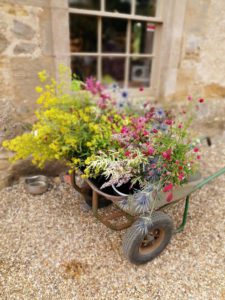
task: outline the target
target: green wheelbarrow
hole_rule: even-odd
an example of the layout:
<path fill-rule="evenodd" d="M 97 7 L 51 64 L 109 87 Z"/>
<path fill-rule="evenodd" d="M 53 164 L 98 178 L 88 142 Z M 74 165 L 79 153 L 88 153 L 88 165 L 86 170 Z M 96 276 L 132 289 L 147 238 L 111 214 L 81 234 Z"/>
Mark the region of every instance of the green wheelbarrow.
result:
<path fill-rule="evenodd" d="M 103 191 L 91 180 L 87 179 L 81 180 L 79 174 L 77 175 L 75 172 L 71 174 L 71 181 L 74 188 L 83 196 L 85 200 L 92 208 L 93 213 L 95 217 L 112 230 L 120 230 L 127 229 L 123 238 L 123 253 L 131 263 L 138 264 L 147 263 L 159 255 L 166 247 L 174 234 L 183 231 L 186 224 L 191 194 L 198 190 L 216 178 L 225 173 L 225 167 L 204 179 L 202 179 L 200 174 L 197 174 L 191 178 L 187 183 L 180 187 L 174 188 L 173 193 L 173 200 L 168 203 L 166 199 L 165 193 L 161 192 L 157 195 L 157 201 L 154 206 L 154 210 L 150 219 L 132 215 L 122 209 L 119 203 L 125 199 L 125 197 L 117 194 L 114 189 L 108 189 L 107 192 Z M 181 224 L 176 228 L 174 228 L 173 222 L 169 216 L 160 209 L 178 202 L 183 199 L 185 202 Z M 116 210 L 106 214 L 99 213 L 99 209 L 112 203 L 115 204 Z M 146 230 L 140 230 L 141 226 L 144 221 Z"/>

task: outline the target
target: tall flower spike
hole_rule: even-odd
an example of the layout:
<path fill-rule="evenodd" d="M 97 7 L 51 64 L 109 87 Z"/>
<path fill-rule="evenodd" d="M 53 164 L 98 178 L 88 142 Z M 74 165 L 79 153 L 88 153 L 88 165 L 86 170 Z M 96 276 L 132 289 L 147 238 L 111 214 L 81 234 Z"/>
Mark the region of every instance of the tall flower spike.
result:
<path fill-rule="evenodd" d="M 148 212 L 150 210 L 150 206 L 152 201 L 151 193 L 141 192 L 139 192 L 134 195 L 133 200 L 135 213 L 140 214 L 142 214 Z"/>
<path fill-rule="evenodd" d="M 127 198 L 125 198 L 117 202 L 117 205 L 124 211 L 128 213 L 130 213 L 130 204 Z"/>

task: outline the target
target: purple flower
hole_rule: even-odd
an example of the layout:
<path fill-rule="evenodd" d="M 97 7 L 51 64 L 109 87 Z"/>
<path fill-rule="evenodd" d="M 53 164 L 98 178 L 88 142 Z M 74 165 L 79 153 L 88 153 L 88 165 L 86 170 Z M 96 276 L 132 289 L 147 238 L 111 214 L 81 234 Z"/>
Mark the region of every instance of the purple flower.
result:
<path fill-rule="evenodd" d="M 156 110 L 155 113 L 155 117 L 161 119 L 165 117 L 165 113 L 163 109 L 161 108 L 160 108 Z"/>
<path fill-rule="evenodd" d="M 112 89 L 115 90 L 118 88 L 118 85 L 115 83 L 112 84 Z"/>
<path fill-rule="evenodd" d="M 126 91 L 122 91 L 121 96 L 124 98 L 128 98 L 128 92 Z"/>
<path fill-rule="evenodd" d="M 138 192 L 138 193 L 134 195 L 135 211 L 137 213 L 144 213 L 148 211 L 149 211 L 150 207 L 151 199 L 151 193 L 142 192 Z"/>

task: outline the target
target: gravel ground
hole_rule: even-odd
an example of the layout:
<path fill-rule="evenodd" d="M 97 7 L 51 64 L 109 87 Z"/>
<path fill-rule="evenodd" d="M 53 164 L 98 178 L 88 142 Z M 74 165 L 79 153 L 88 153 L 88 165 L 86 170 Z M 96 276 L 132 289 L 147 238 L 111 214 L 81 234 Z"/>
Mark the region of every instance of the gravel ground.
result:
<path fill-rule="evenodd" d="M 123 257 L 121 250 L 121 242 L 124 232 L 113 232 L 97 221 L 81 200 L 78 194 L 69 185 L 55 183 L 50 191 L 40 196 L 31 196 L 25 192 L 23 183 L 2 190 L 0 198 L 0 299 L 58 299 L 67 300 L 74 299 L 135 300 L 140 299 L 157 300 L 204 299 L 221 300 L 225 299 L 225 248 L 224 235 L 225 196 L 224 175 L 192 196 L 188 221 L 185 231 L 174 236 L 170 244 L 162 254 L 152 262 L 138 267 L 131 264 Z M 225 163 L 225 136 L 219 141 L 215 141 L 215 145 L 205 150 L 202 165 L 205 175 L 216 170 Z M 177 225 L 180 221 L 183 205 L 182 201 L 167 210 Z"/>

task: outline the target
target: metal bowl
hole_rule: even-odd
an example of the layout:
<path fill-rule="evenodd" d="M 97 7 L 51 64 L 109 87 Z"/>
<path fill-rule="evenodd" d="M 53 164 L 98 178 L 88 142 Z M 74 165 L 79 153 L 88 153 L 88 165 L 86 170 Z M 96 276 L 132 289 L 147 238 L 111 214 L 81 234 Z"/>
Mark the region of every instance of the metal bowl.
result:
<path fill-rule="evenodd" d="M 27 192 L 31 194 L 36 195 L 42 194 L 47 191 L 49 184 L 48 179 L 46 176 L 40 175 L 35 175 L 37 176 L 32 176 L 25 178 L 25 188 Z"/>

